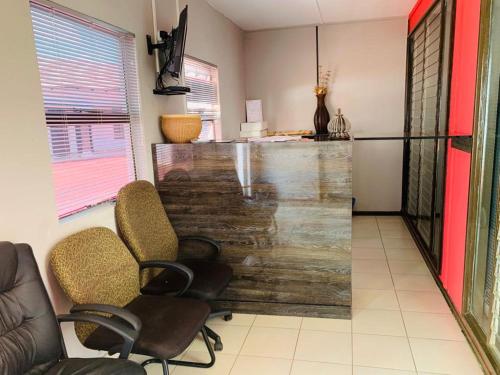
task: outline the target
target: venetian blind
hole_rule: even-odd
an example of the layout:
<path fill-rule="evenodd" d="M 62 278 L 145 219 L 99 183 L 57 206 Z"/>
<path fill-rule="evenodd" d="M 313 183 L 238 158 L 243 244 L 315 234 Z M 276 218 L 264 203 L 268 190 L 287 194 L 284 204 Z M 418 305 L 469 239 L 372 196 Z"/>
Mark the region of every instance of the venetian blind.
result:
<path fill-rule="evenodd" d="M 436 135 L 439 126 L 437 114 L 440 102 L 441 63 L 440 56 L 442 45 L 442 21 L 441 4 L 439 1 L 412 34 L 409 40 L 410 55 L 409 62 L 410 69 L 409 86 L 409 113 L 408 129 L 412 135 Z M 425 139 L 423 140 L 411 140 L 410 145 L 410 151 L 408 181 L 407 212 L 413 219 L 422 238 L 428 247 L 431 246 L 433 231 L 432 221 L 434 198 L 433 178 L 436 166 L 436 139 Z"/>
<path fill-rule="evenodd" d="M 31 1 L 31 14 L 42 89 L 56 195 L 57 211 L 60 218 L 115 198 L 117 192 L 122 186 L 136 178 L 134 147 L 140 137 L 140 112 L 134 36 L 130 34 L 86 17 L 41 1 Z"/>
<path fill-rule="evenodd" d="M 202 133 L 199 139 L 208 140 L 213 140 L 219 137 L 220 129 L 220 110 L 218 72 L 217 66 L 192 58 L 186 56 L 184 60 L 184 73 L 186 86 L 191 87 L 191 93 L 187 94 L 186 98 L 187 104 L 187 112 L 193 114 L 201 114 L 203 125 Z"/>

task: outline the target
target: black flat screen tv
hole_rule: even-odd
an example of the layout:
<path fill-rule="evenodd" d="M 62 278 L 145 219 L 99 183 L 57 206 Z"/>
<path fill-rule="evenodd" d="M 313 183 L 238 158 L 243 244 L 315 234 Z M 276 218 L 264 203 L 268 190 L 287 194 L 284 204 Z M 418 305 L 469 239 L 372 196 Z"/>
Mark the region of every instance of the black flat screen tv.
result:
<path fill-rule="evenodd" d="M 158 50 L 158 65 L 159 69 L 156 84 L 155 94 L 166 95 L 181 95 L 190 92 L 189 88 L 176 85 L 172 86 L 164 84 L 170 77 L 177 81 L 181 76 L 182 72 L 187 32 L 188 14 L 188 5 L 180 13 L 178 26 L 172 29 L 171 33 L 164 31 L 159 31 L 160 40 L 157 44 L 153 44 L 151 36 L 147 36 L 148 53 L 152 55 L 154 50 Z"/>
<path fill-rule="evenodd" d="M 178 27 L 173 30 L 171 35 L 172 41 L 172 47 L 170 51 L 169 61 L 166 62 L 166 69 L 172 77 L 179 78 L 182 72 L 184 55 L 187 32 L 187 27 L 188 7 L 186 6 L 180 14 L 179 22 Z"/>

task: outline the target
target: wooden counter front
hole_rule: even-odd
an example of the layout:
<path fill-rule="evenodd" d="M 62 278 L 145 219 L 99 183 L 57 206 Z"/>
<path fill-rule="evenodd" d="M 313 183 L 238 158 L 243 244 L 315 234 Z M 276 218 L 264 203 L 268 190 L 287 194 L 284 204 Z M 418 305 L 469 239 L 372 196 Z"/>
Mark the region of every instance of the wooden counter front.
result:
<path fill-rule="evenodd" d="M 168 144 L 153 145 L 153 154 L 156 185 L 170 220 L 179 235 L 205 235 L 221 242 L 223 248 L 221 260 L 233 266 L 235 275 L 229 287 L 216 303 L 218 307 L 228 307 L 236 312 L 345 318 L 351 317 L 351 283 L 352 143 L 348 141 L 335 142 L 249 143 L 222 143 L 178 145 Z"/>

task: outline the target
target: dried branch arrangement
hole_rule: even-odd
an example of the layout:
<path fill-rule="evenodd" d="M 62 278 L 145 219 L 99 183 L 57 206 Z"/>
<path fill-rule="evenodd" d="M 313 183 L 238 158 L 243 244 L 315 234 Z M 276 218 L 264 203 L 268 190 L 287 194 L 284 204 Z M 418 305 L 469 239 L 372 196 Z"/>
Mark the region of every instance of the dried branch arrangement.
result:
<path fill-rule="evenodd" d="M 314 91 L 316 95 L 326 94 L 328 93 L 328 89 L 332 75 L 332 71 L 330 70 L 324 70 L 324 67 L 320 65 L 319 68 L 319 83 L 316 87 L 315 85 Z"/>

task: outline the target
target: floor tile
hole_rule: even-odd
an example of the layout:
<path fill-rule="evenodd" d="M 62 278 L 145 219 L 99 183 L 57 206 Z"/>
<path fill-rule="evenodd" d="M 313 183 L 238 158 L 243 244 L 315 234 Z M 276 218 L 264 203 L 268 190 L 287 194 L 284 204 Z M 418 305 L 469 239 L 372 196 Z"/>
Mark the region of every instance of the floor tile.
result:
<path fill-rule="evenodd" d="M 147 365 L 146 371 L 147 375 L 163 375 L 163 371 L 162 366 L 161 364 L 152 364 L 148 366 Z M 169 366 L 169 370 L 172 374 L 175 369 L 175 366 Z"/>
<path fill-rule="evenodd" d="M 320 318 L 314 318 L 304 317 L 302 323 L 301 330 L 311 330 L 333 332 L 350 333 L 352 324 L 351 325 L 351 320 L 334 319 Z"/>
<path fill-rule="evenodd" d="M 286 328 L 295 329 L 300 329 L 302 319 L 301 317 L 287 316 L 260 315 L 259 315 L 258 315 L 255 321 L 253 326 L 258 327 Z"/>
<path fill-rule="evenodd" d="M 354 366 L 353 371 L 353 375 L 416 375 L 417 373 L 413 371 L 406 371 L 389 369 L 369 367 Z"/>
<path fill-rule="evenodd" d="M 437 340 L 422 339 L 416 338 L 410 338 L 410 342 L 418 372 L 425 372 L 462 375 L 478 375 L 483 373 L 471 349 L 466 342 Z"/>
<path fill-rule="evenodd" d="M 381 229 L 380 232 L 382 239 L 410 239 L 412 238 L 410 232 L 405 228 L 401 228 L 397 229 L 396 228 L 392 229 Z"/>
<path fill-rule="evenodd" d="M 224 348 L 224 354 L 238 354 L 242 346 L 249 331 L 250 327 L 240 326 L 217 326 L 214 330 L 221 336 Z M 189 349 L 191 351 L 196 351 L 203 352 L 207 350 L 205 344 L 200 335 L 198 335 L 194 342 L 191 345 Z"/>
<path fill-rule="evenodd" d="M 316 331 L 309 331 L 301 330 L 295 354 L 295 360 L 312 361 L 345 364 L 349 365 L 352 364 L 352 341 L 351 334 L 347 333 L 328 332 Z"/>
<path fill-rule="evenodd" d="M 422 261 L 411 261 L 393 260 L 389 260 L 389 267 L 392 274 L 418 275 L 431 275 L 431 274 L 425 262 L 421 260 Z"/>
<path fill-rule="evenodd" d="M 374 310 L 353 310 L 353 317 L 352 324 L 353 333 L 399 336 L 406 337 L 406 331 L 400 311 Z"/>
<path fill-rule="evenodd" d="M 438 287 L 435 281 L 432 276 L 426 275 L 419 275 L 397 274 L 393 274 L 392 277 L 393 277 L 394 285 L 396 290 L 415 291 L 439 291 Z"/>
<path fill-rule="evenodd" d="M 369 273 L 388 274 L 390 273 L 388 265 L 386 260 L 380 260 L 352 259 L 352 273 Z"/>
<path fill-rule="evenodd" d="M 384 260 L 387 258 L 386 257 L 384 249 L 380 248 L 352 248 L 352 259 L 365 259 Z"/>
<path fill-rule="evenodd" d="M 145 368 L 148 375 L 163 375 L 163 369 L 161 364 L 151 364 L 145 367 Z M 133 354 L 128 358 L 132 361 L 140 364 L 147 360 L 152 358 L 152 357 L 134 354 Z M 174 370 L 175 370 L 176 366 L 172 365 L 169 365 L 169 370 L 171 374 Z M 186 354 L 184 353 L 180 355 L 174 358 L 174 359 L 178 360 L 182 360 L 182 355 Z M 113 358 L 118 358 L 118 355 L 114 355 Z"/>
<path fill-rule="evenodd" d="M 378 224 L 376 220 L 367 218 L 368 219 L 353 219 L 352 224 L 353 228 L 362 229 L 366 229 L 371 230 L 376 229 L 378 232 Z"/>
<path fill-rule="evenodd" d="M 161 364 L 151 364 L 145 367 L 145 369 L 147 374 L 150 375 L 163 375 L 163 371 L 162 366 Z M 143 362 L 151 358 L 151 357 L 147 356 L 132 354 L 129 358 L 129 360 L 133 361 L 133 362 L 141 364 Z M 170 365 L 168 370 L 172 373 L 176 366 Z M 117 358 L 119 356 L 115 355 L 111 357 L 113 358 Z M 177 358 L 181 360 L 181 357 Z"/>
<path fill-rule="evenodd" d="M 385 250 L 386 256 L 389 262 L 392 260 L 411 261 L 424 261 L 422 256 L 418 250 L 419 249 L 387 249 Z"/>
<path fill-rule="evenodd" d="M 256 315 L 251 314 L 247 314 L 233 313 L 233 319 L 229 321 L 225 321 L 222 317 L 215 318 L 208 321 L 208 325 L 210 326 L 215 325 L 232 325 L 247 326 L 251 326 L 253 323 L 256 317 Z"/>
<path fill-rule="evenodd" d="M 391 223 L 393 222 L 404 223 L 404 221 L 402 217 L 398 215 L 388 216 L 390 215 L 376 215 L 375 217 L 378 223 Z"/>
<path fill-rule="evenodd" d="M 352 241 L 352 247 L 367 248 L 383 248 L 383 246 L 382 241 L 380 237 L 375 237 L 373 238 L 365 238 L 359 239 L 353 238 Z"/>
<path fill-rule="evenodd" d="M 430 292 L 408 291 L 397 291 L 398 298 L 402 311 L 424 312 L 435 313 L 445 313 L 452 314 L 444 298 L 440 292 Z"/>
<path fill-rule="evenodd" d="M 299 361 L 293 361 L 291 375 L 352 375 L 352 365 L 347 365 L 335 364 L 315 362 Z"/>
<path fill-rule="evenodd" d="M 376 217 L 374 216 L 367 216 L 353 215 L 352 219 L 353 223 L 374 223 L 376 226 L 377 222 Z"/>
<path fill-rule="evenodd" d="M 377 367 L 393 369 L 415 371 L 411 350 L 406 337 L 353 334 L 353 359 L 354 365 L 373 367 Z"/>
<path fill-rule="evenodd" d="M 453 315 L 449 314 L 440 314 L 411 312 L 403 312 L 403 317 L 408 335 L 409 337 L 448 340 L 465 341 L 465 338 L 460 328 Z"/>
<path fill-rule="evenodd" d="M 395 291 L 391 290 L 380 290 L 358 289 L 353 289 L 353 299 L 352 303 L 354 309 L 371 309 L 394 310 L 399 310 L 399 306 Z"/>
<path fill-rule="evenodd" d="M 392 222 L 394 223 L 388 222 L 386 223 L 380 223 L 378 224 L 378 228 L 381 234 L 384 232 L 403 232 L 408 230 L 406 226 L 406 224 L 402 223 Z"/>
<path fill-rule="evenodd" d="M 258 327 L 252 327 L 241 350 L 241 354 L 251 356 L 258 356 L 278 358 L 293 359 L 295 349 L 299 332 L 299 330 L 278 328 Z"/>
<path fill-rule="evenodd" d="M 389 273 L 385 274 L 367 273 L 352 273 L 352 287 L 356 289 L 376 289 L 393 290 L 394 287 L 391 275 Z"/>
<path fill-rule="evenodd" d="M 208 369 L 188 367 L 182 366 L 177 366 L 174 371 L 175 375 L 200 375 L 204 374 L 211 375 L 229 375 L 236 359 L 236 355 L 230 355 L 218 352 L 216 354 L 216 361 L 214 366 Z M 185 361 L 206 362 L 205 363 L 209 361 L 209 357 L 208 353 L 190 351 L 181 358 Z"/>
<path fill-rule="evenodd" d="M 403 221 L 378 221 L 378 226 L 380 231 L 395 230 L 403 230 L 407 229 L 406 224 L 405 225 Z"/>
<path fill-rule="evenodd" d="M 289 375 L 292 362 L 291 360 L 274 358 L 255 357 L 240 355 L 237 359 L 230 374 L 235 375 Z"/>
<path fill-rule="evenodd" d="M 413 239 L 409 238 L 384 238 L 383 240 L 383 244 L 385 249 L 417 249 L 417 247 Z"/>
<path fill-rule="evenodd" d="M 380 238 L 380 233 L 377 227 L 369 227 L 361 228 L 353 226 L 352 231 L 352 238 L 355 239 L 365 239 L 376 238 Z"/>

